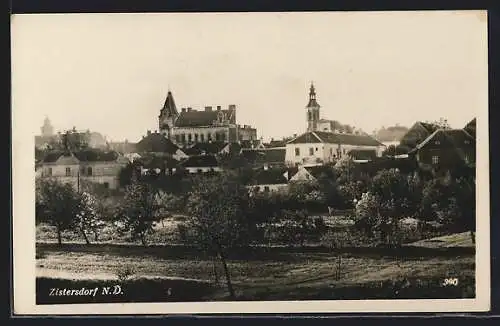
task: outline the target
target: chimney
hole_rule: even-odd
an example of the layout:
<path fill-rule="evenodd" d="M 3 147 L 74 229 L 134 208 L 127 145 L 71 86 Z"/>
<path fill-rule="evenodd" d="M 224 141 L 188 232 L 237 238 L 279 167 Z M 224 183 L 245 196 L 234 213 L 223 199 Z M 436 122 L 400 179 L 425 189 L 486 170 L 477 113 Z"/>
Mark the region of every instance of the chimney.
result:
<path fill-rule="evenodd" d="M 293 137 L 297 137 L 297 134 L 295 133 L 294 132 Z"/>
<path fill-rule="evenodd" d="M 182 112 L 186 112 L 186 108 L 182 108 L 181 111 Z"/>
<path fill-rule="evenodd" d="M 217 111 L 220 111 L 221 110 L 221 106 L 217 106 Z"/>
<path fill-rule="evenodd" d="M 205 111 L 209 112 L 212 111 L 212 107 L 210 106 L 205 106 Z"/>
<path fill-rule="evenodd" d="M 187 109 L 187 112 L 191 112 L 192 110 L 191 106 L 190 108 L 189 106 Z"/>
<path fill-rule="evenodd" d="M 151 135 L 151 130 L 147 130 L 147 134 L 148 136 Z"/>

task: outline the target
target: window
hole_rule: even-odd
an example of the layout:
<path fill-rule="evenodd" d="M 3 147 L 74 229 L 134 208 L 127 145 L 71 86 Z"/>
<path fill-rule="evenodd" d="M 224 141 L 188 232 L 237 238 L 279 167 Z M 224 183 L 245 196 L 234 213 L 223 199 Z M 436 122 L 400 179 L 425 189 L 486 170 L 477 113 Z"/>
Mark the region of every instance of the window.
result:
<path fill-rule="evenodd" d="M 464 144 L 468 144 L 466 145 L 470 144 L 470 141 L 469 140 L 465 140 L 464 143 Z"/>
<path fill-rule="evenodd" d="M 192 140 L 192 134 L 188 134 L 188 142 L 191 142 Z"/>
<path fill-rule="evenodd" d="M 195 142 L 198 142 L 198 136 L 199 138 L 198 134 L 195 134 L 194 137 Z"/>
<path fill-rule="evenodd" d="M 440 145 L 440 141 L 438 140 L 437 139 L 434 143 L 436 144 L 434 145 Z"/>
<path fill-rule="evenodd" d="M 344 156 L 346 153 L 346 149 L 344 147 L 343 152 Z"/>
<path fill-rule="evenodd" d="M 316 146 L 315 151 L 318 151 L 318 148 Z"/>
<path fill-rule="evenodd" d="M 225 133 L 221 133 L 221 140 L 224 141 L 226 140 L 226 136 Z"/>
<path fill-rule="evenodd" d="M 209 132 L 207 139 L 208 137 L 208 141 L 212 140 L 212 136 Z"/>
<path fill-rule="evenodd" d="M 435 155 L 433 156 L 432 157 L 432 164 L 438 164 L 439 162 L 439 156 Z"/>
<path fill-rule="evenodd" d="M 300 156 L 300 148 L 295 148 L 295 156 Z"/>
<path fill-rule="evenodd" d="M 104 188 L 109 189 L 109 183 L 108 182 L 104 182 L 104 184 L 103 182 Z"/>
<path fill-rule="evenodd" d="M 270 190 L 271 189 L 267 186 L 264 186 L 264 192 L 269 192 Z"/>
<path fill-rule="evenodd" d="M 202 173 L 203 172 L 202 169 L 197 169 L 198 174 L 199 173 Z"/>
<path fill-rule="evenodd" d="M 201 143 L 202 142 L 204 142 L 204 134 L 200 134 Z"/>
<path fill-rule="evenodd" d="M 469 157 L 469 155 L 468 154 L 464 154 L 464 159 L 465 163 L 469 163 L 470 162 Z"/>
<path fill-rule="evenodd" d="M 334 155 L 333 154 L 333 150 L 334 149 L 330 148 L 330 156 Z"/>
<path fill-rule="evenodd" d="M 215 135 L 216 141 L 219 141 L 220 140 L 220 136 L 219 133 L 216 133 Z"/>
<path fill-rule="evenodd" d="M 48 176 L 52 176 L 52 169 L 50 166 L 47 170 L 47 174 Z"/>
<path fill-rule="evenodd" d="M 186 139 L 186 138 L 185 134 L 181 134 L 181 142 L 184 143 L 185 143 Z"/>
<path fill-rule="evenodd" d="M 65 171 L 65 175 L 67 176 L 71 176 L 71 168 L 70 167 L 66 167 Z"/>
<path fill-rule="evenodd" d="M 312 156 L 314 155 L 314 148 L 309 148 L 309 155 Z"/>
<path fill-rule="evenodd" d="M 88 176 L 92 176 L 92 171 L 93 173 L 92 168 L 93 167 L 88 167 L 87 170 L 87 174 Z"/>

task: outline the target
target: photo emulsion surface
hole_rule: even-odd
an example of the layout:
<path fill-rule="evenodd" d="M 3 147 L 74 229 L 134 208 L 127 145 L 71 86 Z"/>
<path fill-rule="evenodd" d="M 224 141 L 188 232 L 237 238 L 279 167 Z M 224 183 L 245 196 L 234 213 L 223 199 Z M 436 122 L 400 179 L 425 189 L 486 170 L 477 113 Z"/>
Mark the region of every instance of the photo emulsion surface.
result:
<path fill-rule="evenodd" d="M 477 310 L 489 308 L 489 238 L 487 29 L 485 12 L 426 12 L 115 14 L 18 15 L 12 17 L 14 238 L 15 307 L 24 312 L 82 313 L 221 312 L 330 312 Z"/>

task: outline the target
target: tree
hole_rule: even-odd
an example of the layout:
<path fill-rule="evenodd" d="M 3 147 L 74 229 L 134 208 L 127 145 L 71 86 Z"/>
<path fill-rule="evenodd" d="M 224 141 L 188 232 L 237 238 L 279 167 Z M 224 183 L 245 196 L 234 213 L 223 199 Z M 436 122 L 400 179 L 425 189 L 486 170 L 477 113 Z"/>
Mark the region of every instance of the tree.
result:
<path fill-rule="evenodd" d="M 62 232 L 66 230 L 70 230 L 75 227 L 76 217 L 81 208 L 81 203 L 79 195 L 70 184 L 62 183 L 55 179 L 39 179 L 36 184 L 36 215 L 38 220 L 49 224 L 56 227 L 58 239 L 58 244 L 62 245 Z"/>
<path fill-rule="evenodd" d="M 363 194 L 360 200 L 356 204 L 355 213 L 357 218 L 356 227 L 363 230 L 370 237 L 373 233 L 373 229 L 377 223 L 378 216 L 379 212 L 379 202 L 376 196 L 369 192 Z"/>
<path fill-rule="evenodd" d="M 79 210 L 76 216 L 76 222 L 77 230 L 81 233 L 85 240 L 87 244 L 90 244 L 90 240 L 88 239 L 87 232 L 92 232 L 94 236 L 94 241 L 98 241 L 98 237 L 101 230 L 105 225 L 104 221 L 101 219 L 98 202 L 94 196 L 87 192 L 80 193 L 80 200 L 79 198 L 80 205 Z"/>
<path fill-rule="evenodd" d="M 89 147 L 88 140 L 86 135 L 82 133 L 77 131 L 74 126 L 73 129 L 63 132 L 58 139 L 51 140 L 49 144 L 49 148 L 53 150 L 59 150 L 75 152 L 85 149 Z"/>
<path fill-rule="evenodd" d="M 140 240 L 143 245 L 147 247 L 147 236 L 154 232 L 154 225 L 159 219 L 159 213 L 162 207 L 162 201 L 159 191 L 149 183 L 142 182 L 138 182 L 126 187 L 122 205 L 119 207 L 117 219 L 123 223 L 123 229 L 130 232 L 133 240 Z"/>
<path fill-rule="evenodd" d="M 220 260 L 224 270 L 229 294 L 233 299 L 235 295 L 227 262 L 228 253 L 238 247 L 246 246 L 250 243 L 251 235 L 255 229 L 247 215 L 250 200 L 248 190 L 239 183 L 236 178 L 223 174 L 194 179 L 193 189 L 190 194 L 187 205 L 189 216 L 186 222 L 186 227 L 194 231 L 192 242 Z"/>
<path fill-rule="evenodd" d="M 381 239 L 386 242 L 391 242 L 395 237 L 400 236 L 399 223 L 400 219 L 411 212 L 409 202 L 409 193 L 408 179 L 397 169 L 380 170 L 373 179 L 370 189 L 370 191 L 376 198 L 379 204 L 377 228 L 380 231 Z M 398 245 L 401 244 L 398 240 Z"/>

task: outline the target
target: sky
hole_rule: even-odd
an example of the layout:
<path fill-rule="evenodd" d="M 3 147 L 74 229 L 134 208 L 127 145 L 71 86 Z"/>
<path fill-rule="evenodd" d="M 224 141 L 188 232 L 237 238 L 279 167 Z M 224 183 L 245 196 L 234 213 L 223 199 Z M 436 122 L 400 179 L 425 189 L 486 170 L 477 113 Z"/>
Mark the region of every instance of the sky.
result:
<path fill-rule="evenodd" d="M 148 130 L 158 130 L 158 115 L 169 89 L 173 94 L 178 108 L 237 105 L 237 123 L 253 125 L 264 139 L 279 138 L 305 132 L 309 84 L 314 81 L 322 118 L 336 120 L 370 132 L 383 126 L 399 125 L 410 126 L 416 121 L 447 119 L 452 127 L 460 128 L 487 106 L 487 31 L 486 14 L 479 12 L 344 12 L 274 13 L 108 14 L 16 15 L 12 17 L 12 85 L 13 125 L 37 135 L 47 115 L 56 130 L 76 129 L 98 131 L 113 141 L 138 141 Z"/>

